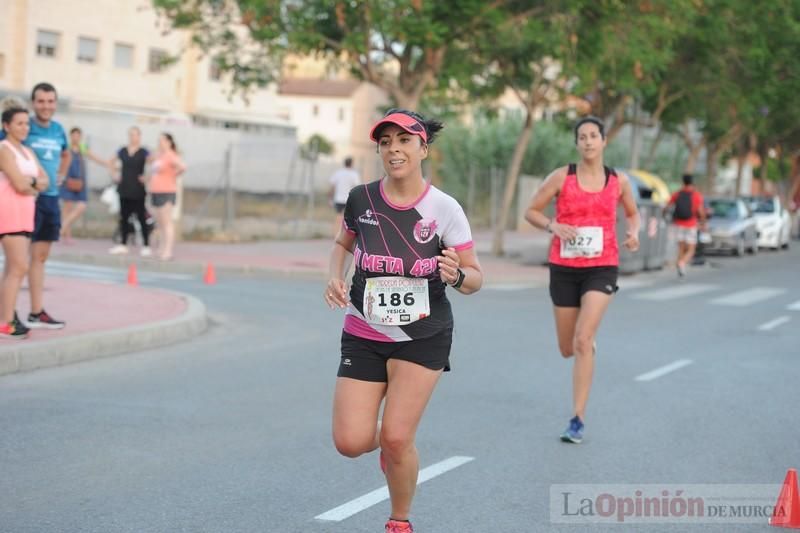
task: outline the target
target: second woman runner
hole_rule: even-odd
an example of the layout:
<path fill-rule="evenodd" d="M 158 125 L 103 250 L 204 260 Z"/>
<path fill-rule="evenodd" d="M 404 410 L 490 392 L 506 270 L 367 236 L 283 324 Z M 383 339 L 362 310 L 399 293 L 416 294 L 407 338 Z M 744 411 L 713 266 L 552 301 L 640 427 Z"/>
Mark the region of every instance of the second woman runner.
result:
<path fill-rule="evenodd" d="M 617 288 L 619 252 L 616 234 L 617 205 L 622 202 L 627 224 L 626 238 L 623 244 L 631 252 L 639 248 L 640 219 L 629 178 L 603 165 L 603 153 L 606 143 L 603 123 L 598 118 L 588 117 L 579 121 L 575 127 L 575 143 L 581 158 L 579 163 L 559 168 L 548 176 L 534 195 L 526 214 L 526 220 L 533 225 L 554 234 L 549 255 L 550 275 L 550 293 L 553 304 L 559 348 L 563 358 L 575 357 L 573 368 L 573 416 L 561 437 L 562 442 L 580 443 L 583 438 L 585 411 L 593 376 L 596 334 L 604 314 Z M 555 215 L 551 220 L 543 211 L 556 197 Z"/>

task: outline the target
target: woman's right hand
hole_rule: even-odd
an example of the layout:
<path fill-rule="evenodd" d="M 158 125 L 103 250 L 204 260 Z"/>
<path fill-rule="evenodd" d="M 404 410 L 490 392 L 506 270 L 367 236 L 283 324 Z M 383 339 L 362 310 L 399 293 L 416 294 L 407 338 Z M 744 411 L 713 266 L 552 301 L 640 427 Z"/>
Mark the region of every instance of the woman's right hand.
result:
<path fill-rule="evenodd" d="M 325 301 L 332 310 L 336 307 L 345 308 L 349 303 L 347 291 L 347 286 L 344 280 L 337 278 L 332 278 L 329 281 L 325 289 L 324 296 L 323 295 Z"/>
<path fill-rule="evenodd" d="M 577 231 L 575 227 L 570 225 L 553 222 L 550 226 L 551 231 L 562 240 L 568 241 L 577 237 Z"/>

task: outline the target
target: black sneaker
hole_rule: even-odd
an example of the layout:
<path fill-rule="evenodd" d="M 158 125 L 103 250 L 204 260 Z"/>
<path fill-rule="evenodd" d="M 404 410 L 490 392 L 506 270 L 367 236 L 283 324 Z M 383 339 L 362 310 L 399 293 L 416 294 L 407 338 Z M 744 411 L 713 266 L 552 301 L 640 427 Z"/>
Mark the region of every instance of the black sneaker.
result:
<path fill-rule="evenodd" d="M 15 328 L 17 330 L 21 332 L 22 334 L 27 335 L 30 330 L 19 318 L 17 313 L 15 310 L 14 314 L 13 319 L 11 323 Z"/>
<path fill-rule="evenodd" d="M 49 315 L 44 309 L 40 313 L 36 314 L 30 313 L 27 320 L 27 326 L 32 329 L 61 329 L 65 327 L 65 322 L 56 320 Z"/>

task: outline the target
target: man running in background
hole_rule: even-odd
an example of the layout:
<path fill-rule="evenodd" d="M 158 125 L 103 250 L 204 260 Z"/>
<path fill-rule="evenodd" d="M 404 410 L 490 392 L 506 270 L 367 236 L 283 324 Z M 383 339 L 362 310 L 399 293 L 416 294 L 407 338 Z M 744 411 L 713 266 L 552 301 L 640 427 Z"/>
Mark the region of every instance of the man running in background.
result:
<path fill-rule="evenodd" d="M 682 176 L 684 186 L 673 194 L 664 210 L 665 212 L 670 206 L 674 206 L 672 221 L 676 231 L 678 246 L 678 254 L 676 262 L 677 273 L 681 277 L 685 276 L 687 265 L 692 261 L 696 248 L 698 236 L 698 219 L 700 224 L 700 228 L 704 228 L 706 223 L 706 216 L 703 197 L 693 184 L 693 175 L 686 174 Z"/>

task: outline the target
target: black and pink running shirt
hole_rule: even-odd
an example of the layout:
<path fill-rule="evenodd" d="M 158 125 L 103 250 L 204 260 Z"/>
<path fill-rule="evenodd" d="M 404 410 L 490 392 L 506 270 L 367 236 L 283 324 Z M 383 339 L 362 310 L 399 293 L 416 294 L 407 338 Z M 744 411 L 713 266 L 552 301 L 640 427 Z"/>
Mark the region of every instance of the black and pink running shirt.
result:
<path fill-rule="evenodd" d="M 453 319 L 450 304 L 445 293 L 445 284 L 441 281 L 437 258 L 445 248 L 452 247 L 458 251 L 471 248 L 473 244 L 469 223 L 461 207 L 456 200 L 428 183 L 425 191 L 415 203 L 405 206 L 394 205 L 384 194 L 383 181 L 379 180 L 356 188 L 350 192 L 344 212 L 344 229 L 355 237 L 354 257 L 355 267 L 350 293 L 350 301 L 345 318 L 344 331 L 355 336 L 382 342 L 399 342 L 426 338 L 452 327 Z M 363 302 L 366 278 L 386 276 L 427 278 L 430 304 L 430 315 L 411 324 L 391 325 L 369 323 L 365 320 Z"/>

